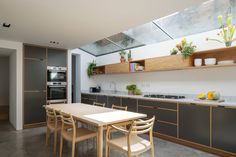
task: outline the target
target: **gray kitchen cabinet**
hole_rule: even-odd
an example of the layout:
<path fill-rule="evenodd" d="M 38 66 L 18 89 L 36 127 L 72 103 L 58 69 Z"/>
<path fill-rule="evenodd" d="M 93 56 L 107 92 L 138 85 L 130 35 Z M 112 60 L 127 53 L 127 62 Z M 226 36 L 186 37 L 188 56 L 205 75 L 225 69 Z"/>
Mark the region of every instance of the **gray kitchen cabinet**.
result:
<path fill-rule="evenodd" d="M 24 90 L 31 91 L 38 90 L 43 91 L 41 90 L 46 90 L 46 62 L 45 60 L 41 61 L 42 60 L 37 60 L 25 59 L 24 74 Z"/>
<path fill-rule="evenodd" d="M 122 98 L 122 106 L 127 106 L 127 110 L 133 112 L 137 112 L 137 99 L 127 98 Z"/>
<path fill-rule="evenodd" d="M 67 50 L 58 49 L 48 48 L 48 66 L 54 66 L 67 67 Z"/>
<path fill-rule="evenodd" d="M 105 95 L 97 95 L 97 101 L 95 102 L 101 103 L 105 103 L 105 106 L 107 106 L 107 96 Z"/>
<path fill-rule="evenodd" d="M 179 138 L 196 143 L 208 146 L 210 146 L 210 107 L 208 106 L 203 106 L 192 104 L 180 104 L 179 107 Z"/>
<path fill-rule="evenodd" d="M 116 105 L 120 106 L 121 104 L 121 98 L 120 97 L 112 96 L 108 96 L 108 100 L 107 98 L 108 102 L 106 107 L 111 108 L 113 104 Z"/>
<path fill-rule="evenodd" d="M 45 108 L 44 110 L 43 105 L 46 105 L 46 92 L 25 92 L 24 95 L 24 124 L 32 124 L 36 123 L 45 122 L 46 118 Z"/>
<path fill-rule="evenodd" d="M 24 126 L 28 125 L 29 124 L 35 124 L 43 122 L 45 122 L 45 110 L 42 105 L 46 105 L 47 98 L 46 97 L 46 65 L 46 48 L 27 45 L 24 45 Z"/>
<path fill-rule="evenodd" d="M 213 107 L 212 112 L 212 147 L 230 152 L 236 153 L 236 122 L 235 124 L 236 116 L 236 109 L 227 108 L 219 107 Z"/>
<path fill-rule="evenodd" d="M 82 92 L 81 97 L 81 102 L 87 104 L 93 105 L 93 103 L 97 101 L 96 98 L 97 100 L 97 96 L 92 94 L 83 94 Z"/>
<path fill-rule="evenodd" d="M 153 131 L 158 133 L 174 137 L 177 137 L 177 125 L 170 124 L 162 122 L 156 121 L 154 125 Z"/>

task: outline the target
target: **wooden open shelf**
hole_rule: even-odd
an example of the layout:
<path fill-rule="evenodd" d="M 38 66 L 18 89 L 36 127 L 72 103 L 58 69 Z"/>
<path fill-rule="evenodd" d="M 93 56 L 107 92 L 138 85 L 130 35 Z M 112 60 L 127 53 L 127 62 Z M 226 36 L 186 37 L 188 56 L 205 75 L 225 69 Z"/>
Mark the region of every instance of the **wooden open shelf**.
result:
<path fill-rule="evenodd" d="M 95 75 L 105 74 L 105 66 L 97 66 L 94 70 Z"/>
<path fill-rule="evenodd" d="M 236 47 L 231 47 L 229 48 L 225 48 L 213 49 L 204 51 L 200 51 L 196 52 L 190 57 L 186 59 L 183 59 L 181 55 L 174 55 L 159 57 L 152 58 L 134 61 L 123 63 L 111 64 L 102 66 L 98 66 L 95 71 L 96 71 L 96 74 L 112 74 L 131 73 L 135 73 L 130 70 L 130 64 L 134 63 L 138 63 L 139 65 L 144 66 L 145 70 L 141 71 L 134 71 L 137 72 L 144 72 L 165 71 L 185 70 L 194 69 L 204 69 L 215 68 L 232 67 L 236 66 Z M 235 64 L 221 65 L 217 65 L 205 66 L 204 61 L 205 58 L 216 58 L 217 61 L 230 60 L 234 60 Z M 197 67 L 194 66 L 194 59 L 197 58 L 201 58 L 203 61 L 203 66 Z"/>
<path fill-rule="evenodd" d="M 129 62 L 129 72 L 133 73 L 136 72 L 141 72 L 145 71 L 145 60 L 135 60 L 137 61 L 133 61 Z M 142 70 L 138 68 L 141 66 L 142 68 L 143 66 Z"/>

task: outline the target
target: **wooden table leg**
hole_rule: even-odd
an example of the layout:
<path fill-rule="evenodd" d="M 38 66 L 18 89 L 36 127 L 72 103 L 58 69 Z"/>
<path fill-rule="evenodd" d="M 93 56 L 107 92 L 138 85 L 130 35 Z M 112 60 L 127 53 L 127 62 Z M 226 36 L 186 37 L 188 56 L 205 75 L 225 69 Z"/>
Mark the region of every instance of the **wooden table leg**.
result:
<path fill-rule="evenodd" d="M 98 138 L 97 145 L 98 143 L 97 150 L 97 157 L 103 157 L 103 126 L 99 126 L 98 129 Z"/>

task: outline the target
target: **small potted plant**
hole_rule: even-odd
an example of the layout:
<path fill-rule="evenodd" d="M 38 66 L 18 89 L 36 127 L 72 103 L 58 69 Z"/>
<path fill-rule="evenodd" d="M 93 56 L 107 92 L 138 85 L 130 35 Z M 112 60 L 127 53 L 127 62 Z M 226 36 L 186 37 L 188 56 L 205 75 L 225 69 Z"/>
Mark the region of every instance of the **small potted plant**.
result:
<path fill-rule="evenodd" d="M 131 62 L 132 61 L 132 57 L 131 50 L 129 50 L 128 55 L 128 61 Z"/>
<path fill-rule="evenodd" d="M 218 21 L 219 19 L 220 28 L 222 29 L 217 35 L 222 39 L 206 38 L 207 42 L 209 40 L 216 41 L 222 43 L 224 43 L 226 47 L 230 47 L 232 44 L 236 39 L 234 37 L 236 26 L 234 25 L 233 25 L 232 21 L 233 17 L 232 14 L 228 14 L 226 21 L 228 22 L 224 23 L 223 22 L 223 17 L 222 15 L 218 16 Z"/>
<path fill-rule="evenodd" d="M 96 64 L 96 63 L 93 59 L 93 62 L 89 63 L 87 70 L 87 74 L 90 79 L 95 73 L 94 68 L 95 70 Z"/>
<path fill-rule="evenodd" d="M 193 54 L 196 50 L 196 46 L 191 43 L 193 42 L 188 43 L 186 39 L 187 38 L 183 38 L 180 43 L 176 45 L 176 48 L 173 48 L 171 51 L 171 55 L 175 55 L 179 53 L 177 52 L 180 52 L 184 60 L 185 59 L 186 59 Z"/>
<path fill-rule="evenodd" d="M 120 54 L 120 59 L 121 63 L 122 63 L 126 62 L 125 55 L 126 55 L 126 51 L 122 50 L 119 54 Z"/>
<path fill-rule="evenodd" d="M 128 95 L 134 95 L 134 92 L 137 87 L 135 84 L 130 84 L 132 85 L 127 85 L 126 88 L 128 91 Z"/>

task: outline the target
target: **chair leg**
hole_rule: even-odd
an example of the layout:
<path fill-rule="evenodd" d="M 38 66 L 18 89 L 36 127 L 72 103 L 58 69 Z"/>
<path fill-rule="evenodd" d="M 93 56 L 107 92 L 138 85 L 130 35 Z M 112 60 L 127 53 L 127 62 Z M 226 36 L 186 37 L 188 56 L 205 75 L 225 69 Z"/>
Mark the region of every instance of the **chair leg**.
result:
<path fill-rule="evenodd" d="M 73 140 L 72 145 L 72 157 L 76 156 L 75 155 L 75 142 Z"/>
<path fill-rule="evenodd" d="M 50 134 L 50 130 L 47 126 L 46 137 L 46 146 L 48 146 L 49 142 Z"/>
<path fill-rule="evenodd" d="M 56 150 L 57 142 L 57 130 L 55 130 L 54 133 L 54 154 L 56 154 Z"/>
<path fill-rule="evenodd" d="M 154 157 L 154 144 L 152 143 L 151 149 L 152 157 Z"/>
<path fill-rule="evenodd" d="M 60 155 L 58 156 L 62 157 L 62 153 L 63 145 L 63 137 L 61 135 L 60 144 Z"/>

